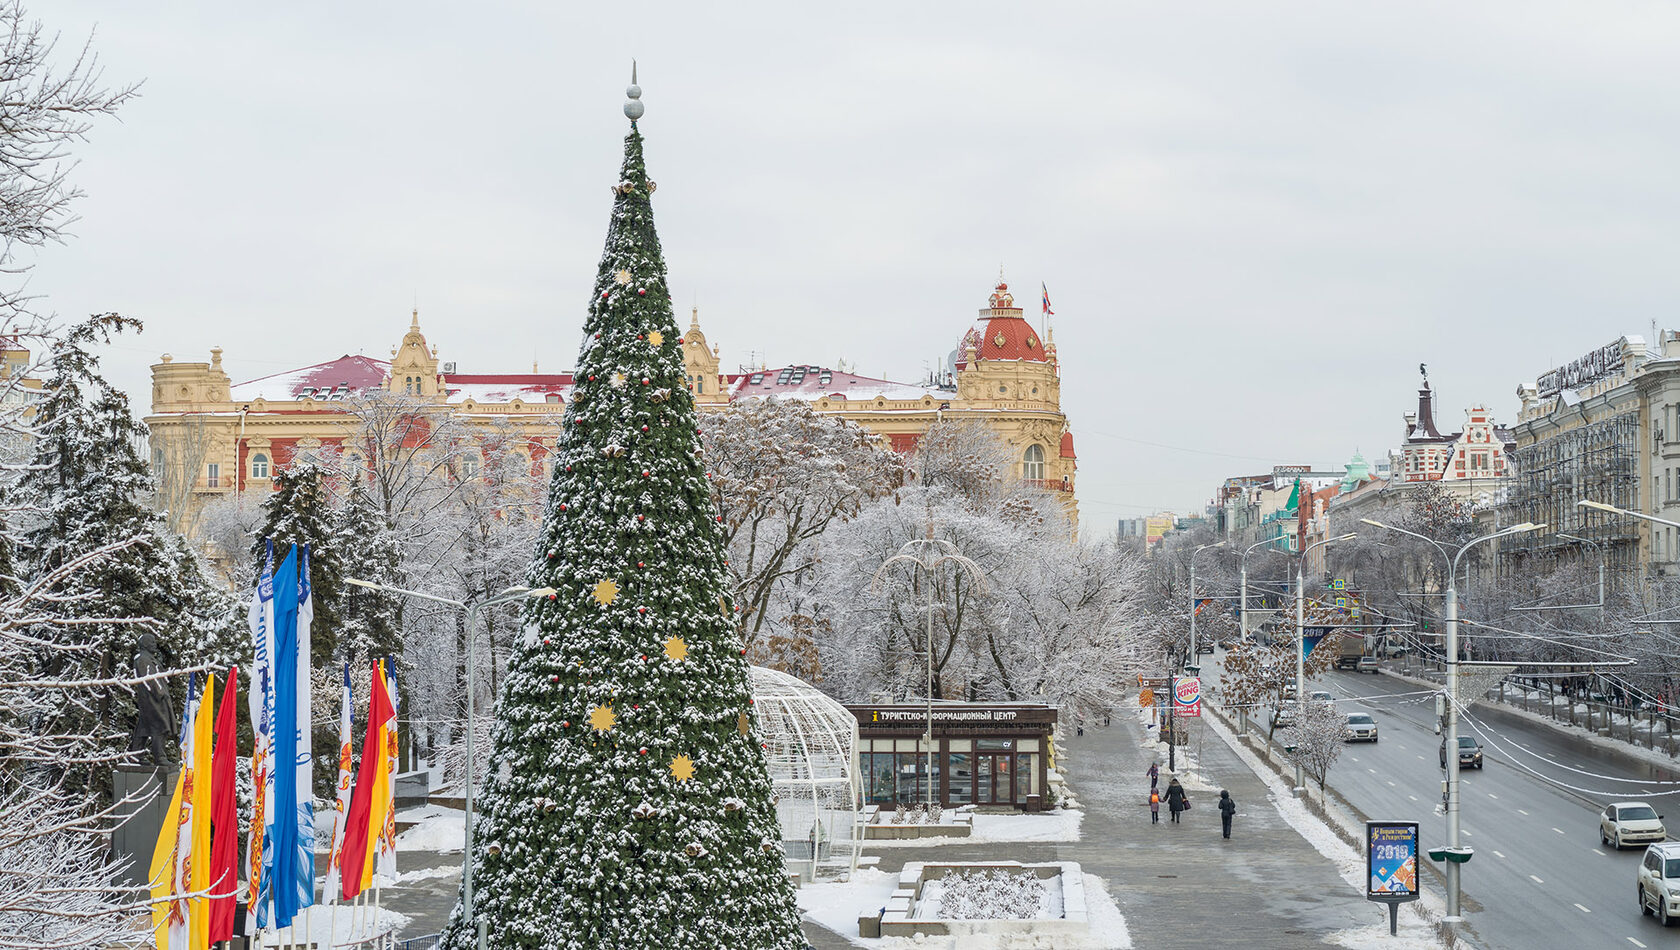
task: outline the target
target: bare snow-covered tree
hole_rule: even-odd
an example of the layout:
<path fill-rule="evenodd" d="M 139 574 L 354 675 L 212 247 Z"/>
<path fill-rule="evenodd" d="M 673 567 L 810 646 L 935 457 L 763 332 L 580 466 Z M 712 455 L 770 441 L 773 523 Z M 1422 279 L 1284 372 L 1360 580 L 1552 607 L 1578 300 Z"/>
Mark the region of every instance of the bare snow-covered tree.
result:
<path fill-rule="evenodd" d="M 1296 722 L 1287 730 L 1284 742 L 1294 749 L 1288 754 L 1291 761 L 1299 765 L 1304 775 L 1317 783 L 1323 799 L 1328 773 L 1344 747 L 1347 735 L 1345 715 L 1332 704 L 1309 701 L 1304 707 Z"/>
<path fill-rule="evenodd" d="M 729 565 L 744 643 L 761 654 L 755 661 L 790 652 L 809 656 L 796 645 L 800 636 L 812 633 L 799 622 L 782 624 L 787 614 L 773 608 L 779 589 L 798 580 L 815 565 L 820 546 L 813 542 L 834 524 L 855 515 L 865 503 L 892 493 L 904 482 L 904 458 L 884 447 L 879 437 L 844 419 L 815 412 L 806 401 L 769 399 L 744 399 L 704 418 L 703 445 L 730 552 Z"/>

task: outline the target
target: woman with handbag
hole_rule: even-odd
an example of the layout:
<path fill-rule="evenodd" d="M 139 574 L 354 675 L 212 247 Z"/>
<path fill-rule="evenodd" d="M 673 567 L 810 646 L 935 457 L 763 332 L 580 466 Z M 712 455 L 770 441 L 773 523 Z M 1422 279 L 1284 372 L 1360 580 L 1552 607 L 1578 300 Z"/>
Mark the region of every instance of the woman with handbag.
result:
<path fill-rule="evenodd" d="M 1172 823 L 1179 823 L 1181 812 L 1189 809 L 1189 801 L 1180 782 L 1174 777 L 1169 783 L 1166 794 Z"/>

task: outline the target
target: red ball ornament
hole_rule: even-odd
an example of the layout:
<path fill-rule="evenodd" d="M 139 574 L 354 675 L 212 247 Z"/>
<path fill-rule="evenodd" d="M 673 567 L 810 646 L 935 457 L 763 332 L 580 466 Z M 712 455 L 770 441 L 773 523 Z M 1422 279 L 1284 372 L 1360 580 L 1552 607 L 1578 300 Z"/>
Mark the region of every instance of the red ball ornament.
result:
<path fill-rule="evenodd" d="M 556 557 L 556 554 L 551 551 L 547 553 L 547 559 L 552 559 Z"/>
<path fill-rule="evenodd" d="M 740 655 L 746 655 L 747 652 L 748 651 L 744 648 L 739 651 Z"/>
<path fill-rule="evenodd" d="M 639 705 L 637 704 L 633 704 L 633 707 L 632 705 L 633 710 L 639 710 Z"/>
<path fill-rule="evenodd" d="M 754 705 L 754 699 L 749 697 L 747 701 L 749 706 L 750 705 Z"/>
<path fill-rule="evenodd" d="M 646 755 L 648 751 L 646 747 L 643 747 L 638 750 L 639 755 Z"/>
<path fill-rule="evenodd" d="M 642 340 L 645 338 L 642 334 L 638 334 L 637 337 L 638 340 Z"/>
<path fill-rule="evenodd" d="M 642 470 L 642 477 L 650 477 L 650 471 L 646 470 Z"/>
<path fill-rule="evenodd" d="M 550 638 L 544 638 L 542 642 L 546 646 L 551 644 Z"/>
<path fill-rule="evenodd" d="M 553 601 L 557 600 L 557 593 L 550 593 L 547 597 L 548 600 Z"/>
<path fill-rule="evenodd" d="M 601 295 L 602 299 L 609 299 L 609 291 L 604 290 Z"/>
<path fill-rule="evenodd" d="M 565 467 L 565 471 L 569 472 L 573 471 L 572 466 L 568 465 Z"/>
<path fill-rule="evenodd" d="M 590 382 L 592 382 L 596 380 L 596 376 L 592 374 L 588 377 Z"/>
<path fill-rule="evenodd" d="M 647 656 L 642 654 L 641 659 L 644 662 L 648 661 L 647 660 Z"/>
<path fill-rule="evenodd" d="M 638 296 L 646 296 L 646 290 L 644 289 L 638 289 Z"/>
<path fill-rule="evenodd" d="M 724 519 L 721 515 L 716 518 L 717 522 L 722 523 Z"/>
<path fill-rule="evenodd" d="M 641 514 L 638 514 L 637 517 L 638 522 L 645 521 L 645 515 Z"/>
<path fill-rule="evenodd" d="M 551 675 L 550 680 L 551 684 L 556 684 L 560 681 L 558 675 Z"/>
<path fill-rule="evenodd" d="M 676 342 L 680 345 L 684 344 L 685 342 L 684 338 L 679 337 Z"/>
<path fill-rule="evenodd" d="M 647 612 L 647 608 L 644 606 L 638 606 L 638 614 L 644 614 Z"/>
<path fill-rule="evenodd" d="M 600 332 L 596 332 L 593 337 L 597 340 L 600 340 L 602 336 Z"/>
<path fill-rule="evenodd" d="M 644 424 L 641 428 L 641 431 L 645 433 L 649 431 L 649 426 Z"/>
<path fill-rule="evenodd" d="M 563 728 L 569 728 L 569 720 L 565 721 L 563 721 L 562 724 Z"/>
<path fill-rule="evenodd" d="M 569 506 L 563 503 L 558 508 L 563 512 L 567 511 Z"/>
<path fill-rule="evenodd" d="M 644 568 L 646 563 L 638 561 L 637 563 L 637 567 L 640 568 Z"/>
<path fill-rule="evenodd" d="M 650 379 L 645 376 L 641 381 L 643 385 L 650 385 Z"/>

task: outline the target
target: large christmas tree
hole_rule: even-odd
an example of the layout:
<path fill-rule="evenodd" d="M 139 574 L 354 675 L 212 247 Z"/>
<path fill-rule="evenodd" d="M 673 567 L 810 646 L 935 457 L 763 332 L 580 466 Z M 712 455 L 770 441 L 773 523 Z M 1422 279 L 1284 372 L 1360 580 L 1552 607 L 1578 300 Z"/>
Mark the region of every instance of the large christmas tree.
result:
<path fill-rule="evenodd" d="M 653 216 L 639 130 L 640 90 L 632 85 L 625 111 L 632 120 L 604 252 L 599 269 L 529 585 L 558 591 L 529 605 L 526 636 L 513 658 L 498 701 L 496 730 L 472 855 L 476 910 L 494 948 L 791 950 L 805 946 L 783 857 L 764 756 L 755 731 L 747 668 L 731 619 L 723 539 L 700 450 L 699 420 L 690 394 Z M 446 945 L 462 950 L 474 944 L 461 906 L 456 907 Z"/>

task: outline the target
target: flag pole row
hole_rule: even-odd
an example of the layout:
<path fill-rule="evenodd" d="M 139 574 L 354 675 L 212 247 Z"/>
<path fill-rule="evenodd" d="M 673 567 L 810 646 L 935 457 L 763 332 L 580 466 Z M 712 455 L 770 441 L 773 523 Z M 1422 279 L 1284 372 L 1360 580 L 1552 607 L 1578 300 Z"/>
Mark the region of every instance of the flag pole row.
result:
<path fill-rule="evenodd" d="M 250 764 L 254 792 L 244 864 L 247 935 L 275 932 L 290 946 L 314 944 L 315 834 L 310 673 L 310 628 L 313 612 L 308 546 L 292 547 L 277 565 L 271 539 L 249 609 L 254 661 L 248 673 L 247 700 L 255 740 Z M 215 675 L 191 677 L 179 741 L 181 765 L 148 870 L 156 950 L 202 950 L 234 936 L 238 883 L 238 819 L 235 793 L 238 666 L 228 671 L 220 708 L 215 707 Z M 397 685 L 390 657 L 373 662 L 363 752 L 352 782 L 353 691 L 350 664 L 344 664 L 339 727 L 338 771 L 327 870 L 319 902 L 328 906 L 327 945 L 337 946 L 337 902 L 350 902 L 351 941 L 378 927 L 380 883 L 396 883 L 394 785 L 397 766 Z"/>

